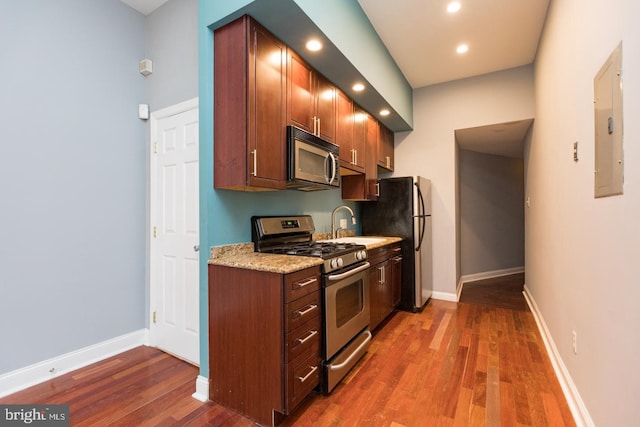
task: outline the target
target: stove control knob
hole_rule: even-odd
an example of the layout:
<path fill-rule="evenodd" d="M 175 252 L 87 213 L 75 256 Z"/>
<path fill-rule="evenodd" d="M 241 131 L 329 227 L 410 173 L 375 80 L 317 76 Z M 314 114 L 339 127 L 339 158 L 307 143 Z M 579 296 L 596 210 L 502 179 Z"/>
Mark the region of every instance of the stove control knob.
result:
<path fill-rule="evenodd" d="M 358 260 L 362 260 L 367 258 L 367 254 L 365 250 L 362 250 L 357 252 L 356 256 Z"/>
<path fill-rule="evenodd" d="M 343 260 L 340 256 L 337 260 L 337 263 L 338 267 L 342 267 L 344 264 Z"/>
<path fill-rule="evenodd" d="M 336 260 L 335 258 L 330 261 L 330 265 L 332 269 L 336 269 L 338 267 L 337 263 L 338 265 L 337 258 Z"/>

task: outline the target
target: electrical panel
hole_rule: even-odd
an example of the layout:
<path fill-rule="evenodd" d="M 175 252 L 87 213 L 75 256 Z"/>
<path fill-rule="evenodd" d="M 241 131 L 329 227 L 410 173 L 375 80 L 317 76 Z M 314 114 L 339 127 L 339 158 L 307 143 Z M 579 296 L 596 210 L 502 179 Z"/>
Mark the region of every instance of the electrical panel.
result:
<path fill-rule="evenodd" d="M 622 44 L 619 44 L 600 70 L 594 79 L 595 133 L 595 175 L 594 194 L 596 198 L 623 194 L 623 129 L 622 94 Z"/>

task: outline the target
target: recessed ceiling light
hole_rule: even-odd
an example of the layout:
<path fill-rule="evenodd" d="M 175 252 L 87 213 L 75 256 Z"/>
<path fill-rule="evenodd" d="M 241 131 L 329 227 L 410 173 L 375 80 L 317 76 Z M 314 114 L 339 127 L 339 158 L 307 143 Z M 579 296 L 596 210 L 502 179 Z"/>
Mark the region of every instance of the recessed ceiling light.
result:
<path fill-rule="evenodd" d="M 305 44 L 307 50 L 315 52 L 318 51 L 322 49 L 322 44 L 319 40 L 315 39 L 311 39 Z"/>
<path fill-rule="evenodd" d="M 450 13 L 454 13 L 459 11 L 461 7 L 461 5 L 459 2 L 455 2 L 455 1 L 448 4 L 447 11 Z"/>
<path fill-rule="evenodd" d="M 388 116 L 390 113 L 391 112 L 387 109 L 383 109 L 380 111 L 380 115 L 383 116 Z"/>
<path fill-rule="evenodd" d="M 357 83 L 352 86 L 352 89 L 357 92 L 363 91 L 365 87 L 362 83 Z"/>
<path fill-rule="evenodd" d="M 460 44 L 456 49 L 457 53 L 462 54 L 466 53 L 467 52 L 469 48 L 467 44 Z"/>

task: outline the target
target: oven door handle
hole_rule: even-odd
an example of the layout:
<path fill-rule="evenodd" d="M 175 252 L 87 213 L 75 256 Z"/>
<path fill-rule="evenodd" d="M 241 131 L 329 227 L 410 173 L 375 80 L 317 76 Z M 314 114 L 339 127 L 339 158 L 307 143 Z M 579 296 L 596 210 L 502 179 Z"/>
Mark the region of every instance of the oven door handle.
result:
<path fill-rule="evenodd" d="M 338 281 L 356 274 L 369 268 L 371 263 L 367 262 L 362 265 L 356 268 L 340 274 L 330 275 L 326 278 L 330 281 Z"/>
<path fill-rule="evenodd" d="M 328 368 L 331 370 L 339 370 L 343 368 L 348 365 L 350 361 L 360 353 L 360 350 L 366 346 L 372 338 L 372 333 L 368 330 L 364 333 L 368 336 L 349 356 L 345 361 L 337 365 L 332 365 Z"/>

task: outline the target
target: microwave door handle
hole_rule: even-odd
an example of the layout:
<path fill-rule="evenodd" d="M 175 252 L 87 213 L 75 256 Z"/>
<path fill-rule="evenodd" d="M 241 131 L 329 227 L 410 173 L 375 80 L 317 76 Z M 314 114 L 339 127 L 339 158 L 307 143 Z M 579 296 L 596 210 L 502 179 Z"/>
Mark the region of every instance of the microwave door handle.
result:
<path fill-rule="evenodd" d="M 327 158 L 325 158 L 325 163 L 327 159 L 330 159 L 331 169 L 331 175 L 328 181 L 329 184 L 332 184 L 336 177 L 337 170 L 336 165 L 336 161 L 334 156 L 330 151 Z"/>

